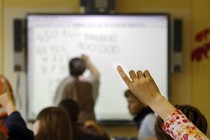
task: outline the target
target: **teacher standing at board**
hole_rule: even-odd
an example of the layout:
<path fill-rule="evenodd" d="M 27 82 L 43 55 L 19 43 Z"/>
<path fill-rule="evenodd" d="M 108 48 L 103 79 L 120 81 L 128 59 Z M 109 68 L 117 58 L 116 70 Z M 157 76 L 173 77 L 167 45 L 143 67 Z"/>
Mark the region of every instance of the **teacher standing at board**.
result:
<path fill-rule="evenodd" d="M 54 102 L 57 106 L 62 99 L 67 99 L 69 98 L 75 100 L 78 104 L 80 108 L 79 119 L 79 123 L 83 123 L 87 120 L 95 120 L 94 106 L 98 96 L 99 92 L 99 80 L 100 74 L 98 70 L 92 63 L 86 55 L 82 55 L 80 58 L 78 57 L 71 59 L 69 63 L 69 71 L 70 75 L 63 80 L 59 85 L 56 91 L 56 93 L 54 98 Z M 84 72 L 85 72 L 87 68 L 90 72 L 89 76 L 84 76 Z"/>

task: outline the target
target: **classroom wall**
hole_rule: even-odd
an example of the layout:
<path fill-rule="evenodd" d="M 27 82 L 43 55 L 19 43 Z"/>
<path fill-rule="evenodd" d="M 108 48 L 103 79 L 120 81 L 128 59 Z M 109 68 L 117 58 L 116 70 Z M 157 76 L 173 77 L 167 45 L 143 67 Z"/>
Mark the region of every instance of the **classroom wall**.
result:
<path fill-rule="evenodd" d="M 210 75 L 210 62 L 209 58 L 205 58 L 203 52 L 202 55 L 202 59 L 199 61 L 191 61 L 192 77 L 191 83 L 192 82 L 191 88 L 192 90 L 191 97 L 192 95 L 192 104 L 195 106 L 199 107 L 199 109 L 206 115 L 204 116 L 208 119 L 209 125 L 207 126 L 210 126 Z M 210 35 L 207 34 L 206 38 L 198 42 L 195 40 L 195 36 L 199 33 L 205 29 L 209 29 L 210 27 L 210 1 L 208 0 L 202 0 L 202 2 L 199 2 L 195 0 L 193 0 L 192 7 L 192 16 L 193 14 L 192 21 L 192 31 L 193 31 L 192 35 L 192 40 L 191 52 L 195 51 L 194 50 L 199 48 L 205 44 L 208 44 L 210 41 Z M 206 49 L 205 53 L 209 56 L 209 52 Z"/>
<path fill-rule="evenodd" d="M 131 0 L 133 1 L 125 0 L 116 0 L 116 13 L 149 12 L 165 12 L 170 13 L 172 19 L 179 18 L 183 19 L 183 71 L 179 73 L 170 73 L 170 101 L 174 104 L 191 104 L 199 108 L 205 115 L 210 123 L 210 86 L 210 75 L 209 58 L 200 60 L 202 61 L 196 62 L 191 60 L 191 55 L 192 51 L 205 43 L 208 43 L 209 37 L 204 41 L 199 43 L 194 41 L 194 36 L 199 32 L 206 28 L 209 28 L 210 12 L 210 4 L 209 0 L 181 0 L 177 1 L 165 0 L 140 0 Z M 12 22 L 13 18 L 23 18 L 27 12 L 74 12 L 79 12 L 79 0 L 64 0 L 60 1 L 54 0 L 20 0 L 16 1 L 12 0 L 0 0 L 0 72 L 6 75 L 12 83 L 13 87 L 17 87 L 16 86 L 17 73 L 14 73 L 13 68 L 14 59 L 13 56 L 12 30 Z M 120 135 L 118 129 L 116 131 L 110 127 L 104 127 L 112 136 Z M 22 80 L 21 83 L 25 83 L 25 73 L 19 73 Z M 130 132 L 126 131 L 129 133 L 124 133 L 121 135 L 136 135 L 134 131 Z M 125 131 L 126 127 L 121 127 L 120 128 Z M 135 130 L 133 126 L 130 130 Z M 23 94 L 20 96 L 24 96 Z"/>
<path fill-rule="evenodd" d="M 3 28 L 2 30 L 3 24 L 3 0 L 0 0 L 0 73 L 3 73 Z"/>
<path fill-rule="evenodd" d="M 79 12 L 79 1 L 77 0 L 64 0 L 60 1 L 52 0 L 20 0 L 16 1 L 12 0 L 3 0 L 4 2 L 4 8 L 9 7 L 17 7 L 15 8 L 19 7 L 26 8 L 32 7 L 35 8 L 35 7 L 39 8 L 43 7 L 46 8 L 53 7 L 51 8 L 60 7 L 72 9 L 73 12 Z M 42 12 L 41 10 L 40 12 Z"/>

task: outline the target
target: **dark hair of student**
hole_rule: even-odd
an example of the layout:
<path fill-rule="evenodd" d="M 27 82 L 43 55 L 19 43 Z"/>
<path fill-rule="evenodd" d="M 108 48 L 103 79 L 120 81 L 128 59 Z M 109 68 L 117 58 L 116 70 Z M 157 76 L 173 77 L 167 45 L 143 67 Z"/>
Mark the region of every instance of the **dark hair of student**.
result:
<path fill-rule="evenodd" d="M 62 100 L 59 104 L 58 107 L 65 110 L 69 115 L 72 122 L 73 132 L 74 136 L 73 134 L 74 140 L 78 139 L 77 123 L 78 118 L 79 114 L 79 107 L 78 105 L 74 100 L 70 99 L 66 99 Z"/>
<path fill-rule="evenodd" d="M 198 109 L 192 106 L 188 105 L 175 105 L 176 108 L 182 111 L 185 116 L 199 129 L 205 134 L 207 133 L 207 127 L 208 127 L 206 118 L 205 117 Z M 155 134 L 158 140 L 172 140 L 174 139 L 169 136 L 171 135 L 169 135 L 162 129 L 162 125 L 163 121 L 160 117 L 157 117 L 155 125 Z"/>
<path fill-rule="evenodd" d="M 77 122 L 79 113 L 79 106 L 78 105 L 74 100 L 70 99 L 65 99 L 61 101 L 58 106 L 59 107 L 67 111 L 67 112 L 70 116 L 72 122 Z"/>
<path fill-rule="evenodd" d="M 63 109 L 56 107 L 48 107 L 44 109 L 38 114 L 37 120 L 39 121 L 39 127 L 37 135 L 35 136 L 35 140 L 73 140 L 72 126 L 71 121 L 67 112 L 66 113 Z"/>

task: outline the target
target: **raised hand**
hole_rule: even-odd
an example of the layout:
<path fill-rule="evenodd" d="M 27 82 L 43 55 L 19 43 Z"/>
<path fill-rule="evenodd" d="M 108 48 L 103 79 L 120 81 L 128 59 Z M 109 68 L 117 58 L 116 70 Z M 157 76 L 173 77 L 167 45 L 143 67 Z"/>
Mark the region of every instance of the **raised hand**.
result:
<path fill-rule="evenodd" d="M 147 70 L 142 73 L 142 72 L 143 71 L 139 70 L 135 73 L 132 69 L 129 73 L 130 79 L 123 70 L 121 66 L 118 66 L 117 69 L 121 77 L 124 81 L 128 87 L 140 101 L 147 105 L 149 105 L 156 96 L 157 94 L 159 97 L 160 93 L 160 92 L 155 82 L 150 74 Z"/>
<path fill-rule="evenodd" d="M 14 103 L 14 99 L 12 89 L 10 84 L 8 80 L 2 75 L 0 75 L 0 118 L 2 118 L 6 117 L 6 116 L 11 114 L 12 112 L 16 111 L 16 109 Z"/>
<path fill-rule="evenodd" d="M 117 69 L 121 77 L 124 81 L 128 87 L 138 99 L 142 102 L 147 105 L 163 119 L 165 119 L 169 114 L 175 110 L 175 107 L 172 105 L 161 95 L 159 90 L 153 79 L 148 71 L 145 71 L 143 74 L 140 70 L 135 73 L 132 69 L 129 73 L 130 77 L 130 78 L 127 76 L 121 67 L 122 66 L 118 66 Z"/>
<path fill-rule="evenodd" d="M 0 102 L 2 107 L 7 113 L 9 116 L 12 112 L 16 111 L 16 109 L 13 98 L 11 95 L 11 93 L 7 93 L 0 95 Z"/>
<path fill-rule="evenodd" d="M 82 53 L 81 58 L 86 64 L 88 62 L 89 60 L 89 59 L 87 55 L 83 54 Z"/>
<path fill-rule="evenodd" d="M 10 83 L 6 77 L 2 75 L 0 75 L 0 95 L 2 95 L 4 93 L 10 93 L 13 99 L 13 93 L 12 88 Z"/>

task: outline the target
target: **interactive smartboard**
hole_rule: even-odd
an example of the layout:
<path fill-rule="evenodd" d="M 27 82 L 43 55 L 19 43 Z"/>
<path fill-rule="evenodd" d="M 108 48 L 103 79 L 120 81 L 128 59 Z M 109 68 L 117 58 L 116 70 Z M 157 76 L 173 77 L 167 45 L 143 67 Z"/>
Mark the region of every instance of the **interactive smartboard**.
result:
<path fill-rule="evenodd" d="M 163 95 L 167 98 L 168 92 L 168 72 L 169 66 L 168 49 L 169 39 L 168 28 L 169 24 L 168 19 L 168 15 L 164 14 L 152 14 L 118 15 L 61 15 L 33 14 L 27 16 L 27 44 L 28 48 L 27 59 L 27 84 L 28 108 L 27 115 L 29 119 L 34 119 L 41 109 L 48 106 L 52 106 L 56 89 L 60 81 L 69 75 L 68 68 L 68 63 L 71 58 L 81 56 L 81 54 L 86 54 L 92 62 L 99 70 L 101 75 L 100 80 L 100 93 L 95 108 L 97 120 L 127 120 L 132 119 L 127 108 L 127 103 L 123 94 L 126 89 L 126 86 L 121 79 L 116 69 L 116 65 L 121 65 L 125 70 L 128 73 L 130 69 L 138 70 L 138 69 L 150 71 L 160 89 Z"/>

